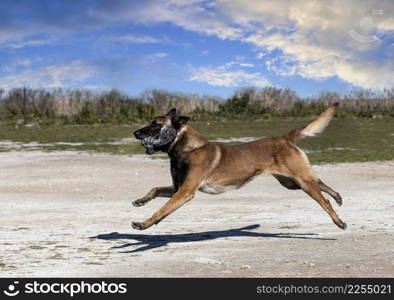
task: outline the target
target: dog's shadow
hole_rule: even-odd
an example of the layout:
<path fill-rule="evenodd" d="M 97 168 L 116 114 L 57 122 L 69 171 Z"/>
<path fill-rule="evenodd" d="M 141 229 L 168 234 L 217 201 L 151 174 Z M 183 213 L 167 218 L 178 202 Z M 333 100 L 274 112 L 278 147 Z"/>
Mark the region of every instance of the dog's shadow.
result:
<path fill-rule="evenodd" d="M 311 237 L 318 235 L 314 233 L 262 233 L 247 231 L 259 228 L 261 225 L 256 224 L 245 227 L 220 231 L 211 231 L 194 233 L 178 234 L 161 234 L 157 235 L 137 234 L 123 234 L 116 232 L 105 234 L 101 234 L 91 237 L 92 239 L 115 240 L 134 240 L 137 242 L 131 242 L 118 246 L 111 247 L 111 249 L 118 249 L 125 248 L 143 245 L 132 250 L 124 251 L 120 251 L 123 253 L 132 253 L 150 250 L 168 245 L 170 243 L 182 243 L 199 241 L 212 240 L 220 238 L 237 237 L 271 238 L 301 239 L 316 240 L 336 240 L 331 238 L 325 238 Z"/>

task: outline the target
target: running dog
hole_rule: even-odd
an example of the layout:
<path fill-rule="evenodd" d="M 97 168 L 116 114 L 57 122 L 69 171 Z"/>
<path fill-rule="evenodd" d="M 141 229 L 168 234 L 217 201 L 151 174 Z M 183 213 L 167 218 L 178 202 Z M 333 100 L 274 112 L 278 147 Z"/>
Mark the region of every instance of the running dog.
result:
<path fill-rule="evenodd" d="M 251 142 L 230 146 L 219 143 L 210 142 L 194 129 L 186 124 L 190 118 L 183 116 L 178 116 L 175 109 L 171 109 L 166 115 L 155 117 L 149 125 L 134 132 L 135 136 L 146 149 L 146 154 L 152 154 L 157 151 L 162 151 L 169 154 L 173 185 L 164 187 L 154 187 L 142 198 L 135 200 L 132 204 L 137 207 L 145 204 L 156 197 L 170 197 L 169 201 L 150 217 L 143 222 L 132 222 L 132 227 L 141 231 L 159 222 L 194 197 L 197 190 L 211 194 L 219 194 L 232 189 L 237 189 L 257 176 L 263 173 L 270 173 L 278 180 L 280 184 L 289 189 L 301 189 L 316 201 L 329 215 L 337 226 L 342 229 L 346 229 L 346 224 L 339 218 L 328 200 L 323 196 L 322 192 L 328 193 L 340 206 L 342 202 L 341 196 L 321 181 L 313 172 L 306 154 L 294 143 L 298 139 L 314 135 L 322 132 L 329 123 L 338 107 L 337 102 L 305 127 L 293 130 L 283 136 L 264 138 Z"/>

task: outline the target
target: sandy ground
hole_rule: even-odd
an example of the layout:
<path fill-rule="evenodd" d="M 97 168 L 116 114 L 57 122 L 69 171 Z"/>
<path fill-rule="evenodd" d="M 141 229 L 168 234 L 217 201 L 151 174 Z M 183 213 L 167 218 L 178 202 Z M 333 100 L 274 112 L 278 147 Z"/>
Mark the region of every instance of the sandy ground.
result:
<path fill-rule="evenodd" d="M 28 152 L 0 152 L 0 276 L 123 277 L 313 277 L 317 276 L 394 277 L 394 162 L 338 164 L 313 166 L 315 170 L 326 183 L 342 194 L 345 204 L 339 208 L 333 200 L 332 205 L 348 226 L 346 232 L 338 229 L 322 209 L 303 192 L 286 190 L 270 176 L 261 176 L 241 189 L 216 196 L 198 193 L 194 199 L 159 224 L 145 231 L 136 231 L 131 228 L 130 221 L 142 221 L 160 207 L 167 199 L 159 198 L 140 208 L 133 207 L 130 202 L 142 196 L 150 187 L 170 184 L 169 161 L 153 159 L 142 156 L 121 156 L 68 152 L 46 153 L 28 150 Z"/>

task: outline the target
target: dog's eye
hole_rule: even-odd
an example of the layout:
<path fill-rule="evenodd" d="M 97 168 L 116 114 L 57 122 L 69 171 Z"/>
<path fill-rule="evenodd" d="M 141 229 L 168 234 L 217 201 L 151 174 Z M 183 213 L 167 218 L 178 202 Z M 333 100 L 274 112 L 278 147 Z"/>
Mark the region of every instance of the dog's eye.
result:
<path fill-rule="evenodd" d="M 153 129 L 157 129 L 161 128 L 161 125 L 154 122 L 151 124 L 151 126 Z"/>

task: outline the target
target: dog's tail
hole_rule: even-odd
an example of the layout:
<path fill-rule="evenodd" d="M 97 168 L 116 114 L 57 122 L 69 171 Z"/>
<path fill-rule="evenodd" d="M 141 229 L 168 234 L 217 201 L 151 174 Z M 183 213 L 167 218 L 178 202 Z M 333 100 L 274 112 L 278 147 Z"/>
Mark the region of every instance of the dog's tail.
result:
<path fill-rule="evenodd" d="M 328 108 L 320 115 L 314 120 L 310 123 L 304 127 L 293 130 L 285 135 L 288 138 L 292 141 L 309 136 L 314 136 L 314 135 L 322 132 L 328 125 L 336 111 L 339 105 L 338 101 Z"/>

